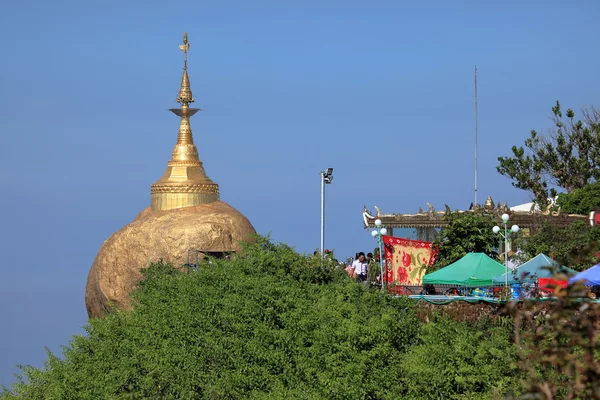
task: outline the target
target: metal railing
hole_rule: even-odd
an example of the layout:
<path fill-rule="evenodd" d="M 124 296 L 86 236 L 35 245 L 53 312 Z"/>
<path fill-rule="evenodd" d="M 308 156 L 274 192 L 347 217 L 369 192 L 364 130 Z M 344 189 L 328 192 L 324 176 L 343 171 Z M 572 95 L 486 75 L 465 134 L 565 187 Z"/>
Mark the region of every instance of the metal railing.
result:
<path fill-rule="evenodd" d="M 218 259 L 225 258 L 229 258 L 233 252 L 218 252 L 202 250 L 194 249 L 188 249 L 187 256 L 187 262 L 183 265 L 191 270 L 196 271 L 200 263 L 204 261 L 210 264 L 210 258 Z"/>
<path fill-rule="evenodd" d="M 540 286 L 535 283 L 521 283 L 523 284 L 496 285 L 474 286 L 450 285 L 446 284 L 412 285 L 386 284 L 387 290 L 390 294 L 410 296 L 418 295 L 425 296 L 467 297 L 470 298 L 508 298 L 516 300 L 543 298 L 552 297 L 554 292 L 554 286 Z M 593 298 L 596 296 L 592 290 L 589 296 Z"/>

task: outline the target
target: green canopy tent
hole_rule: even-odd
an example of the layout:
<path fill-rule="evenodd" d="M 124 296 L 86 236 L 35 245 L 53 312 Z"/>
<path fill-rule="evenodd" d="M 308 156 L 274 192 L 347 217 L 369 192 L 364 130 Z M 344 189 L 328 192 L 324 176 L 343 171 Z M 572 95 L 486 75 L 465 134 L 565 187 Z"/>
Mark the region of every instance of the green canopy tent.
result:
<path fill-rule="evenodd" d="M 526 283 L 524 282 L 535 283 L 540 278 L 551 278 L 554 273 L 561 273 L 571 277 L 578 272 L 561 265 L 544 254 L 540 254 L 513 270 L 503 274 L 493 279 L 494 284 L 505 284 L 506 275 L 508 275 L 508 284 L 519 283 Z"/>
<path fill-rule="evenodd" d="M 504 266 L 483 253 L 469 253 L 455 262 L 439 270 L 429 274 L 423 275 L 422 284 L 442 284 L 462 286 L 488 286 L 493 284 L 493 279 L 506 271 Z"/>

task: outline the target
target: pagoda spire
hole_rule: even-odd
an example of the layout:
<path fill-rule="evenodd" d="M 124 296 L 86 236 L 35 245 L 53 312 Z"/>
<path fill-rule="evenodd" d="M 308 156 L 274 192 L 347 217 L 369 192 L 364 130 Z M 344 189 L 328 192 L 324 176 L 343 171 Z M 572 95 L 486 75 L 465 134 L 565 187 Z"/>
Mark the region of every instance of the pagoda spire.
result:
<path fill-rule="evenodd" d="M 176 143 L 173 149 L 171 159 L 168 163 L 165 173 L 158 181 L 151 186 L 151 210 L 165 210 L 192 206 L 209 203 L 219 200 L 219 187 L 207 175 L 199 158 L 197 149 L 194 143 L 189 119 L 201 109 L 197 108 L 190 108 L 189 104 L 194 102 L 189 79 L 187 63 L 187 56 L 190 46 L 186 33 L 184 33 L 183 44 L 179 45 L 179 49 L 183 51 L 184 59 L 183 72 L 179 92 L 176 100 L 182 107 L 169 110 L 180 117 L 180 124 Z"/>

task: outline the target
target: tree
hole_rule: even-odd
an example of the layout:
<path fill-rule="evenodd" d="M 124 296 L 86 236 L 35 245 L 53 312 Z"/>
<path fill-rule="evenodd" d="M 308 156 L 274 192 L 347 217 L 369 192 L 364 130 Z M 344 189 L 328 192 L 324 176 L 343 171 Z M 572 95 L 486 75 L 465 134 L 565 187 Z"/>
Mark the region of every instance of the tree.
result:
<path fill-rule="evenodd" d="M 569 214 L 576 214 L 585 215 L 596 209 L 600 208 L 600 182 L 595 182 L 585 186 L 582 188 L 573 190 L 571 193 L 562 193 L 558 195 L 557 204 L 561 208 L 561 212 Z"/>
<path fill-rule="evenodd" d="M 564 116 L 558 100 L 552 110 L 553 131 L 546 137 L 533 130 L 525 141 L 525 148 L 512 146 L 512 157 L 498 157 L 499 164 L 497 168 L 499 173 L 512 179 L 514 187 L 531 192 L 535 201 L 539 204 L 546 205 L 548 197 L 556 197 L 558 187 L 569 193 L 597 180 L 600 176 L 600 111 L 592 107 L 582 111 L 583 120 L 576 120 L 574 111 L 569 108 Z"/>
<path fill-rule="evenodd" d="M 516 247 L 520 249 L 520 253 L 518 257 L 521 261 L 526 261 L 541 253 L 552 256 L 561 264 L 576 270 L 583 270 L 598 262 L 597 252 L 600 235 L 600 228 L 596 227 L 592 228 L 583 221 L 576 221 L 565 227 L 553 225 L 549 220 L 545 220 L 539 228 L 529 237 L 518 237 L 515 241 Z"/>
<path fill-rule="evenodd" d="M 438 252 L 435 264 L 427 271 L 433 271 L 451 264 L 470 252 L 482 252 L 497 260 L 499 258 L 496 249 L 500 239 L 492 230 L 493 226 L 497 224 L 494 215 L 488 213 L 466 212 L 456 212 L 447 213 L 444 218 L 448 224 L 446 227 L 442 228 L 434 242 L 434 247 L 438 247 Z"/>

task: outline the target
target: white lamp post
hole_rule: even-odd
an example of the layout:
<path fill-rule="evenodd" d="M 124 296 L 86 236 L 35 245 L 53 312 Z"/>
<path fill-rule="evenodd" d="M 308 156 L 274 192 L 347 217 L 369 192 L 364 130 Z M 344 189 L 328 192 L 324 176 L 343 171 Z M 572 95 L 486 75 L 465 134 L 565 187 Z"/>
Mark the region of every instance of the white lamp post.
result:
<path fill-rule="evenodd" d="M 505 246 L 504 252 L 505 254 L 504 259 L 506 272 L 505 275 L 505 288 L 508 288 L 508 244 L 509 232 L 508 227 L 509 215 L 505 213 L 501 217 L 504 227 L 504 233 L 501 232 L 501 228 L 498 226 L 494 226 L 492 230 L 496 234 L 500 234 L 504 238 Z M 512 225 L 510 231 L 514 233 L 518 232 L 520 228 L 516 225 Z"/>
<path fill-rule="evenodd" d="M 324 254 L 324 250 L 325 218 L 324 206 L 325 198 L 325 184 L 331 184 L 333 179 L 332 173 L 334 168 L 327 168 L 327 170 L 320 172 L 321 178 L 321 234 L 320 251 L 321 265 L 323 264 Z"/>
<path fill-rule="evenodd" d="M 387 235 L 387 230 L 385 227 L 381 227 L 382 221 L 378 218 L 375 222 L 376 229 L 371 232 L 372 236 L 377 239 L 378 243 L 379 251 L 380 275 L 382 291 L 384 290 L 384 275 L 383 252 L 383 241 L 382 236 Z"/>

